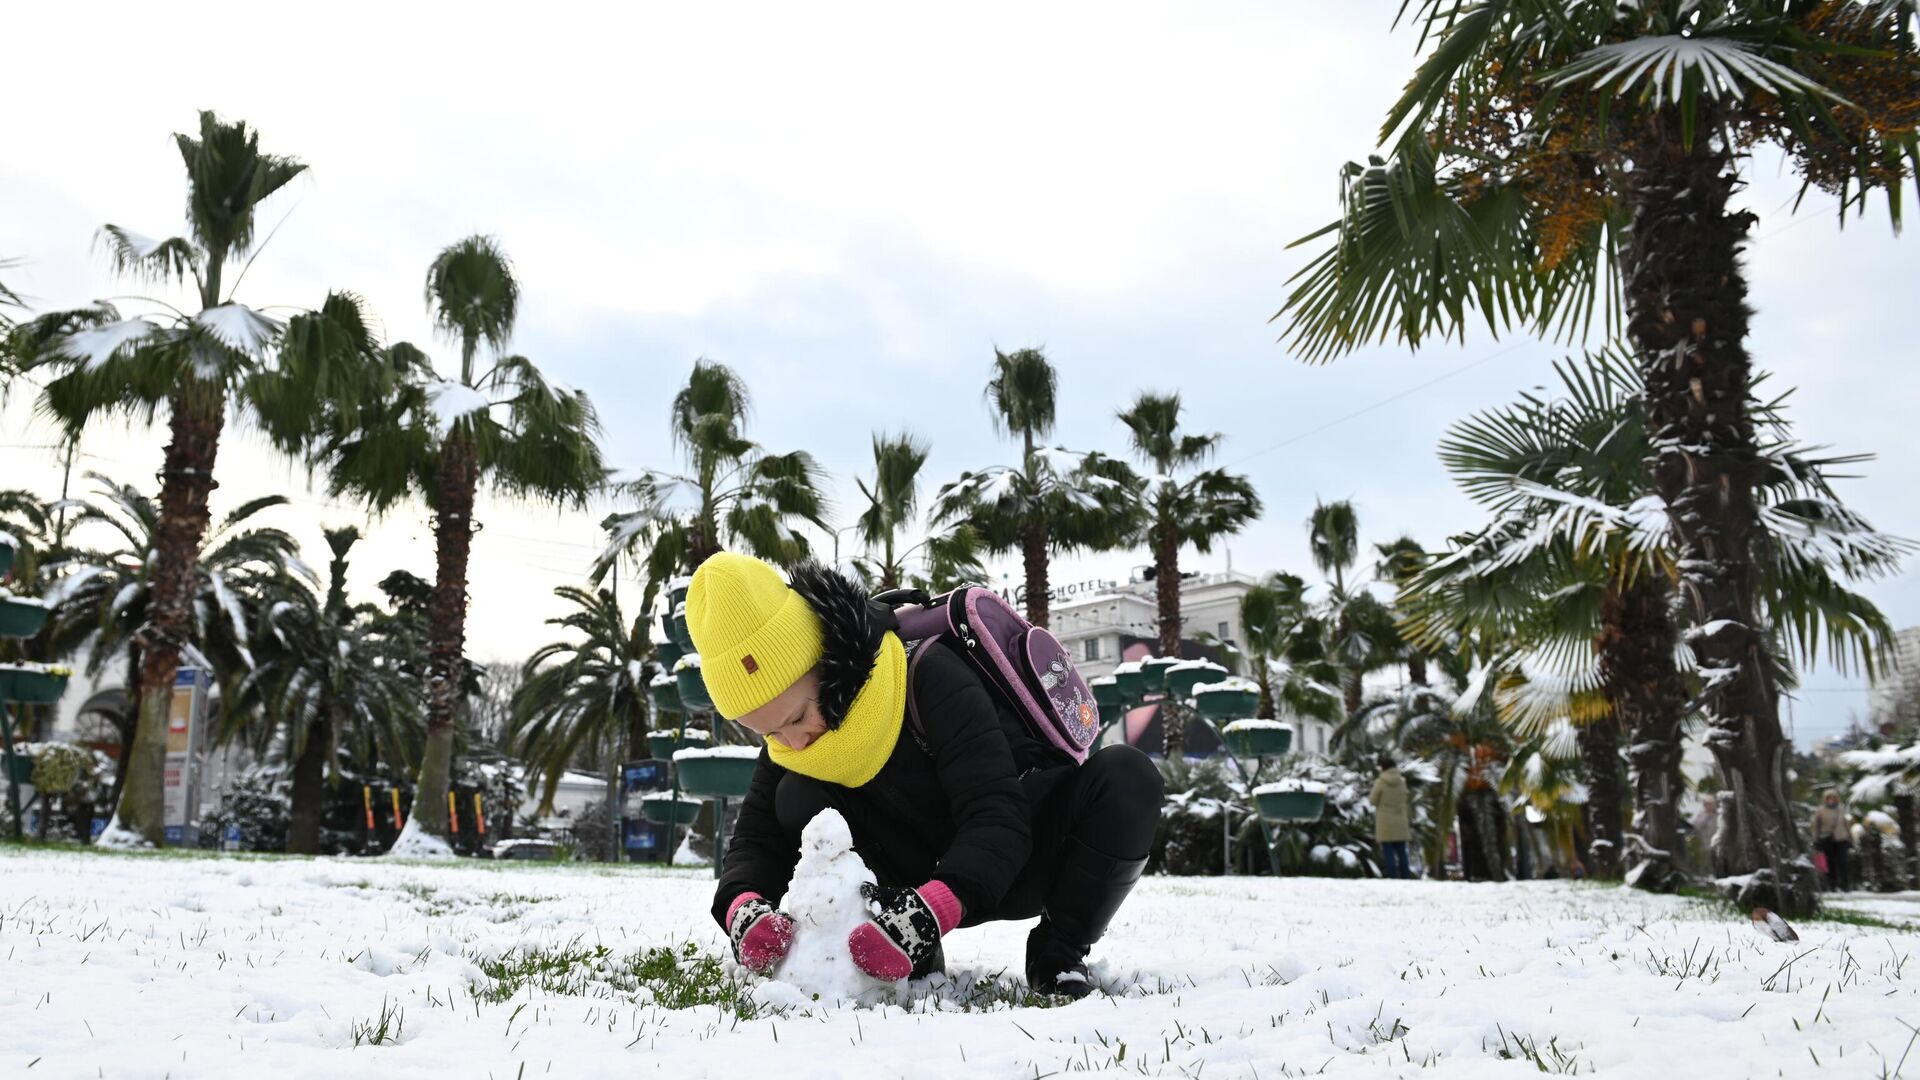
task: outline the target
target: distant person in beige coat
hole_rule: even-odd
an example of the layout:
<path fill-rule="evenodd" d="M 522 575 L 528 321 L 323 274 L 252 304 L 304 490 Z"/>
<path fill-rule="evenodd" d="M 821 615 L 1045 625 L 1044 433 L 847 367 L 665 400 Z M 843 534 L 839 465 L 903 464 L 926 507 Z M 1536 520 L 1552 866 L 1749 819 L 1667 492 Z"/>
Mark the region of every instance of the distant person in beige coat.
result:
<path fill-rule="evenodd" d="M 1852 845 L 1851 826 L 1846 808 L 1841 803 L 1836 791 L 1829 789 L 1823 793 L 1822 805 L 1816 809 L 1813 819 L 1812 832 L 1816 848 L 1826 859 L 1826 885 L 1829 890 L 1847 891 L 1851 888 L 1848 860 Z"/>
<path fill-rule="evenodd" d="M 1370 800 L 1375 808 L 1376 822 L 1376 839 L 1380 844 L 1386 877 L 1398 879 L 1412 878 L 1407 847 L 1411 837 L 1411 809 L 1407 784 L 1392 758 L 1383 752 L 1377 762 L 1381 771 L 1370 792 Z"/>

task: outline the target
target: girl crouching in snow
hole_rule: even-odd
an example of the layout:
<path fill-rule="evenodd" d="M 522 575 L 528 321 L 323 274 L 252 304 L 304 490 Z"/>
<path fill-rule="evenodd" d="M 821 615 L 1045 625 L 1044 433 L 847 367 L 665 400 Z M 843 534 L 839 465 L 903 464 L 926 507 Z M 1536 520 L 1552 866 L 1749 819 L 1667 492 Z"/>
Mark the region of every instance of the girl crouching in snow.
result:
<path fill-rule="evenodd" d="M 720 552 L 698 567 L 686 597 L 686 618 L 717 711 L 767 738 L 729 843 L 713 909 L 743 966 L 766 972 L 786 955 L 795 924 L 778 906 L 798 862 L 802 829 L 822 809 L 838 810 L 849 825 L 855 849 L 878 881 L 865 889 L 872 917 L 849 936 L 847 947 L 857 967 L 879 979 L 921 977 L 944 968 L 940 937 L 963 925 L 1041 917 L 1026 943 L 1025 972 L 1035 992 L 1082 997 L 1092 989 L 1084 959 L 1144 870 L 1162 800 L 1161 776 L 1146 755 L 1127 745 L 1101 749 L 1079 764 L 1040 737 L 939 637 L 920 643 L 910 679 L 907 652 L 887 612 L 844 577 L 813 564 L 794 570 L 791 588 L 772 567 L 752 557 Z"/>

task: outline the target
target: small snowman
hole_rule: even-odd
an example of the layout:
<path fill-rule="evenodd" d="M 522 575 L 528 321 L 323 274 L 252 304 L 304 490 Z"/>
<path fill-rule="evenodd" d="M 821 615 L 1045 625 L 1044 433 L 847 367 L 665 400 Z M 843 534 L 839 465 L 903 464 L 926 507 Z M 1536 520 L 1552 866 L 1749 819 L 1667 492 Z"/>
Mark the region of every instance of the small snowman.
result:
<path fill-rule="evenodd" d="M 860 885 L 876 880 L 853 849 L 849 827 L 839 812 L 831 809 L 821 811 L 802 831 L 800 859 L 781 907 L 796 921 L 792 948 L 774 972 L 774 978 L 824 1002 L 871 1003 L 899 984 L 874 979 L 856 968 L 848 949 L 847 937 L 869 918 Z"/>

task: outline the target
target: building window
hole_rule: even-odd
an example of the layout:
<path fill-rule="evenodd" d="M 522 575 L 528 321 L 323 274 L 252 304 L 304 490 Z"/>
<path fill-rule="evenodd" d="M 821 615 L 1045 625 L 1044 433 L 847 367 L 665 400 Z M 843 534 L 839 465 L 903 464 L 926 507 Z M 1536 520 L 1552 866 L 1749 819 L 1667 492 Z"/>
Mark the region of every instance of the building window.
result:
<path fill-rule="evenodd" d="M 1088 662 L 1101 660 L 1101 651 L 1100 647 L 1101 641 L 1099 637 L 1089 637 L 1084 642 L 1083 659 Z"/>
<path fill-rule="evenodd" d="M 1218 640 L 1223 641 L 1229 640 L 1229 622 L 1222 621 L 1217 624 L 1217 631 L 1216 636 Z"/>

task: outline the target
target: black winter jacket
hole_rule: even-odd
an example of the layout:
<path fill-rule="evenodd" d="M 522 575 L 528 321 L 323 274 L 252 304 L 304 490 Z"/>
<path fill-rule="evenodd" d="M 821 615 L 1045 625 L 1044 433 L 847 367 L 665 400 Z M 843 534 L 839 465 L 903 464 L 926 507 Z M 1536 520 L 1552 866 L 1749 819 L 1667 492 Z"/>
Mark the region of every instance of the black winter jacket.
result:
<path fill-rule="evenodd" d="M 937 639 L 918 646 L 931 651 L 915 664 L 909 687 L 925 729 L 924 740 L 907 719 L 890 758 L 871 782 L 852 789 L 788 773 L 763 750 L 727 847 L 725 865 L 712 910 L 723 926 L 728 906 L 742 892 L 755 891 L 773 900 L 785 894 L 799 855 L 799 835 L 785 831 L 775 813 L 776 791 L 783 778 L 819 786 L 848 822 L 856 851 L 882 884 L 911 887 L 936 879 L 947 885 L 964 906 L 967 925 L 989 918 L 1027 861 L 1031 844 L 1031 812 L 1073 767 L 1068 755 L 1036 737 L 1017 714 L 983 684 L 964 657 Z"/>

